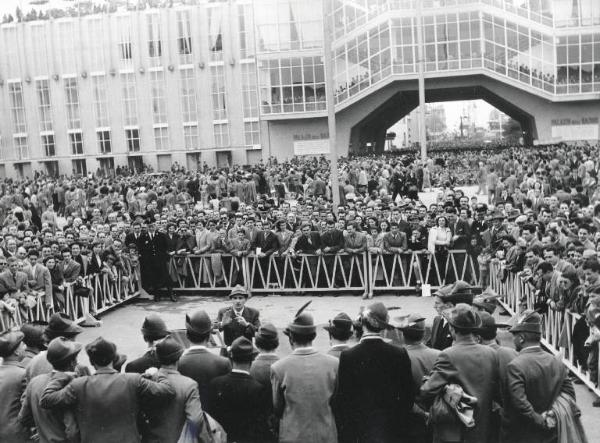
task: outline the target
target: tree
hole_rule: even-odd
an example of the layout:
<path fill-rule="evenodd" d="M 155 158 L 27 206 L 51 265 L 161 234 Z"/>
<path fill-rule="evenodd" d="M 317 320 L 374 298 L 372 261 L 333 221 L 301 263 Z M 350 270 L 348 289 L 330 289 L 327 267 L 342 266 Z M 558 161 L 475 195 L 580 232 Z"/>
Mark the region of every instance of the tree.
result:
<path fill-rule="evenodd" d="M 505 139 L 516 141 L 522 136 L 522 131 L 520 123 L 512 118 L 509 118 L 502 126 L 502 134 Z"/>

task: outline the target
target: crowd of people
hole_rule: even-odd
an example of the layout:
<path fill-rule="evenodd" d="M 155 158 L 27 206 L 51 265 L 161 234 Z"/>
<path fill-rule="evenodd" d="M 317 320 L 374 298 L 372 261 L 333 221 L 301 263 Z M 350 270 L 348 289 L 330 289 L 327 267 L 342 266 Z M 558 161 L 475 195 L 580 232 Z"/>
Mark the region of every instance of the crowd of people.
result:
<path fill-rule="evenodd" d="M 243 256 L 255 257 L 262 267 L 271 256 L 275 261 L 303 255 L 318 256 L 372 254 L 386 257 L 415 251 L 433 255 L 441 270 L 447 268 L 450 249 L 471 256 L 477 267 L 471 276 L 481 288 L 488 286 L 492 269 L 503 282 L 512 276 L 527 279 L 536 291 L 535 310 L 540 313 L 570 311 L 581 315 L 571 334 L 579 367 L 598 381 L 598 346 L 600 335 L 596 322 L 600 307 L 600 192 L 596 182 L 600 164 L 598 146 L 554 146 L 524 147 L 493 151 L 435 152 L 425 162 L 411 155 L 374 155 L 345 158 L 340 161 L 340 206 L 333 208 L 328 160 L 324 158 L 301 158 L 225 168 L 204 166 L 193 172 L 175 164 L 170 173 L 136 174 L 124 169 L 100 175 L 52 177 L 37 173 L 35 178 L 1 182 L 0 217 L 2 228 L 0 243 L 0 313 L 4 325 L 13 324 L 17 313 L 23 321 L 32 320 L 32 307 L 41 303 L 50 313 L 65 311 L 64 291 L 71 284 L 83 299 L 90 295 L 83 281 L 92 274 L 125 281 L 140 276 L 142 286 L 158 300 L 163 294 L 175 301 L 174 282 L 196 271 L 211 280 L 223 281 L 223 265 L 232 266 Z M 190 263 L 181 257 L 210 255 L 210 269 L 189 270 Z M 457 335 L 448 331 L 452 322 L 445 320 L 433 332 L 444 330 L 449 344 Z M 434 201 L 421 201 L 420 192 L 436 188 Z M 443 272 L 439 284 L 454 283 L 458 276 Z M 459 185 L 477 185 L 477 195 L 466 195 Z M 241 271 L 231 283 L 249 283 Z M 468 395 L 474 395 L 470 386 L 459 383 Z M 529 417 L 538 428 L 541 423 L 537 415 Z M 355 435 L 347 441 L 371 441 Z M 154 390 L 135 381 L 143 392 Z M 280 441 L 299 441 L 293 437 L 281 437 Z M 102 353 L 112 346 L 101 343 Z M 332 363 L 322 362 L 334 372 Z"/>

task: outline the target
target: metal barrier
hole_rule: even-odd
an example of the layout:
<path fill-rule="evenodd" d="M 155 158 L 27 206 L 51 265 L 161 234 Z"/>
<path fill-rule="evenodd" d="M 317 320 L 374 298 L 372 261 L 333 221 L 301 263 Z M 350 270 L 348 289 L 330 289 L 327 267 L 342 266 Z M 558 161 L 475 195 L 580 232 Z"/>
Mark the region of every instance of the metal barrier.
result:
<path fill-rule="evenodd" d="M 211 253 L 198 255 L 192 254 L 173 256 L 169 262 L 169 272 L 171 280 L 175 282 L 173 289 L 177 291 L 202 291 L 231 290 L 237 283 L 247 288 L 248 264 L 246 257 L 236 257 L 230 254 Z"/>
<path fill-rule="evenodd" d="M 544 347 L 561 358 L 565 366 L 579 378 L 589 388 L 600 397 L 600 389 L 596 386 L 596 382 L 590 378 L 590 372 L 580 366 L 574 348 L 574 329 L 577 322 L 582 320 L 582 316 L 569 310 L 559 311 L 549 309 L 547 313 L 542 314 L 543 324 L 543 334 L 541 342 Z M 536 294 L 536 289 L 522 273 L 509 273 L 504 282 L 499 277 L 499 272 L 501 268 L 501 262 L 493 261 L 490 265 L 490 286 L 503 297 L 499 300 L 504 308 L 513 315 L 519 315 L 524 309 L 534 309 Z M 600 357 L 598 363 L 600 369 Z"/>
<path fill-rule="evenodd" d="M 446 256 L 442 256 L 425 251 L 408 252 L 395 254 L 379 253 L 369 253 L 369 294 L 373 295 L 373 291 L 407 290 L 416 289 L 422 284 L 430 284 L 433 289 L 458 280 L 464 280 L 474 285 L 478 284 L 478 270 L 475 266 L 475 259 L 464 250 L 449 250 Z"/>
<path fill-rule="evenodd" d="M 65 284 L 64 295 L 64 304 L 61 310 L 76 322 L 80 323 L 84 321 L 87 313 L 100 314 L 138 296 L 140 287 L 139 272 L 135 271 L 127 277 L 119 273 L 112 277 L 104 273 L 84 277 L 82 284 L 77 285 L 73 283 Z M 0 332 L 15 327 L 19 327 L 24 323 L 30 321 L 47 321 L 54 311 L 55 301 L 52 295 L 51 300 L 51 308 L 46 308 L 43 296 L 37 295 L 34 306 L 18 307 L 11 316 L 5 310 L 0 313 Z M 85 288 L 89 289 L 88 295 L 78 295 L 77 288 Z"/>

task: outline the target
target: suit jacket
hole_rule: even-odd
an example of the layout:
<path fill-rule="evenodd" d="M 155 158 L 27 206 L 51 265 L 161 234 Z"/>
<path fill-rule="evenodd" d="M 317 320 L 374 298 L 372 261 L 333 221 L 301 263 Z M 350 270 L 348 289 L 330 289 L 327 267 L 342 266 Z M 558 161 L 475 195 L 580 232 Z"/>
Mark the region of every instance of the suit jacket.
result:
<path fill-rule="evenodd" d="M 505 405 L 505 419 L 502 435 L 507 437 L 503 440 L 518 443 L 544 443 L 552 440 L 552 434 L 542 429 L 540 425 L 543 421 L 541 413 L 550 409 L 554 401 L 559 394 L 564 392 L 574 399 L 575 393 L 566 368 L 558 358 L 544 351 L 538 346 L 523 349 L 507 366 L 507 390 L 510 401 Z"/>
<path fill-rule="evenodd" d="M 183 354 L 178 363 L 178 370 L 180 374 L 191 378 L 197 382 L 202 405 L 208 401 L 208 386 L 211 380 L 218 376 L 226 374 L 231 371 L 231 362 L 226 358 L 215 355 L 206 349 L 191 347 Z"/>
<path fill-rule="evenodd" d="M 66 384 L 71 378 L 63 373 L 55 374 L 43 393 L 40 402 L 42 408 L 70 407 L 74 409 L 80 430 L 81 440 L 87 443 L 104 443 L 110 441 L 125 443 L 139 443 L 140 437 L 136 421 L 142 405 L 158 400 L 165 401 L 175 397 L 175 389 L 160 372 L 156 382 L 143 378 L 138 374 L 121 374 L 112 369 L 100 369 L 94 375 L 76 378 Z"/>
<path fill-rule="evenodd" d="M 254 238 L 252 242 L 252 249 L 261 248 L 262 252 L 268 256 L 279 250 L 280 246 L 278 237 L 274 233 L 270 231 L 259 231 Z"/>
<path fill-rule="evenodd" d="M 236 371 L 217 377 L 210 382 L 209 389 L 209 399 L 205 407 L 208 413 L 224 427 L 228 437 L 228 441 L 243 443 L 264 443 L 270 439 L 268 429 L 267 418 L 271 408 L 269 397 L 270 393 L 263 385 L 246 373 Z"/>
<path fill-rule="evenodd" d="M 337 374 L 338 360 L 333 357 L 322 354 L 311 348 L 295 349 L 291 354 L 275 363 L 271 366 L 271 378 L 273 397 L 273 403 L 275 414 L 280 417 L 279 438 L 280 443 L 329 443 L 337 441 L 337 431 L 332 409 L 330 404 L 334 392 Z"/>
<path fill-rule="evenodd" d="M 463 432 L 463 443 L 478 443 L 492 441 L 493 436 L 497 434 L 498 430 L 494 428 L 492 421 L 492 402 L 499 399 L 499 381 L 498 358 L 495 350 L 487 346 L 477 344 L 472 340 L 465 339 L 455 343 L 454 345 L 440 353 L 431 372 L 430 378 L 422 385 L 420 393 L 423 404 L 429 407 L 440 393 L 444 392 L 445 387 L 449 384 L 456 384 L 462 387 L 465 393 L 478 399 L 477 407 L 474 412 L 475 426 Z M 434 438 L 436 433 L 440 429 L 434 429 Z"/>
<path fill-rule="evenodd" d="M 344 245 L 344 239 L 343 232 L 337 229 L 332 229 L 334 230 L 325 232 L 321 236 L 321 248 L 329 247 L 330 249 L 327 253 L 333 254 L 338 252 L 343 249 Z"/>
<path fill-rule="evenodd" d="M 81 271 L 81 265 L 74 260 L 70 260 L 68 264 L 61 263 L 61 267 L 64 279 L 66 283 L 71 283 L 75 281 L 80 275 Z"/>
<path fill-rule="evenodd" d="M 311 232 L 308 239 L 305 235 L 301 235 L 298 239 L 295 245 L 294 250 L 296 253 L 313 254 L 321 248 L 321 238 L 318 232 Z M 308 241 L 310 237 L 310 242 Z"/>
<path fill-rule="evenodd" d="M 92 253 L 90 256 L 87 271 L 88 275 L 96 274 L 100 273 L 101 270 L 103 265 L 101 257 Z"/>
<path fill-rule="evenodd" d="M 407 235 L 403 232 L 399 232 L 396 236 L 390 232 L 389 232 L 384 235 L 383 240 L 383 248 L 384 252 L 389 253 L 394 253 L 398 251 L 397 247 L 405 251 L 407 248 Z"/>
<path fill-rule="evenodd" d="M 415 393 L 412 379 L 410 359 L 405 349 L 386 343 L 378 336 L 362 337 L 360 343 L 341 353 L 340 358 L 335 405 L 341 442 L 374 442 L 389 443 L 402 442 L 408 423 L 408 415 L 413 406 Z"/>
<path fill-rule="evenodd" d="M 44 291 L 44 300 L 46 304 L 52 304 L 52 282 L 50 272 L 44 265 L 38 263 L 31 269 L 31 278 L 28 283 L 31 289 L 37 291 Z"/>
<path fill-rule="evenodd" d="M 166 251 L 169 252 L 173 252 L 177 250 L 179 246 L 179 235 L 175 232 L 171 238 L 169 234 L 165 234 L 166 242 Z"/>
<path fill-rule="evenodd" d="M 444 325 L 444 319 L 440 316 L 436 316 L 433 321 L 431 332 L 431 336 L 427 344 L 430 347 L 439 350 L 443 350 L 451 346 L 453 341 L 452 337 L 450 333 L 450 326 L 446 320 Z"/>
<path fill-rule="evenodd" d="M 131 244 L 135 244 L 139 252 L 141 238 L 143 235 L 143 233 L 140 233 L 137 239 L 136 238 L 134 233 L 133 232 L 129 232 L 125 237 L 125 246 L 129 246 Z"/>
<path fill-rule="evenodd" d="M 86 257 L 82 255 L 78 255 L 73 257 L 73 261 L 74 259 L 80 266 L 80 272 L 81 276 L 83 276 L 87 275 L 88 264 L 89 264 L 87 257 Z"/>
<path fill-rule="evenodd" d="M 142 374 L 148 369 L 152 367 L 159 368 L 161 366 L 155 351 L 156 350 L 150 349 L 142 355 L 142 356 L 127 363 L 125 367 L 125 372 Z"/>
<path fill-rule="evenodd" d="M 351 253 L 358 253 L 366 251 L 367 247 L 367 240 L 365 235 L 357 232 L 357 233 L 345 235 L 345 239 L 344 248 L 346 252 Z"/>
<path fill-rule="evenodd" d="M 428 376 L 441 351 L 430 348 L 421 343 L 419 344 L 405 346 L 411 362 L 411 370 L 416 393 L 418 392 L 423 382 L 423 377 Z"/>
<path fill-rule="evenodd" d="M 218 311 L 217 321 L 222 323 L 220 329 L 223 331 L 224 341 L 227 346 L 231 345 L 236 338 L 243 336 L 251 340 L 260 326 L 259 311 L 250 307 L 244 306 L 242 313 L 242 317 L 249 323 L 244 328 L 237 320 L 232 306 L 228 307 L 222 308 Z"/>
<path fill-rule="evenodd" d="M 256 358 L 252 363 L 250 371 L 250 375 L 265 387 L 268 387 L 269 395 L 270 397 L 271 389 L 271 382 L 270 377 L 271 367 L 275 362 L 279 360 L 278 356 L 274 354 L 259 354 Z M 273 399 L 269 399 L 270 404 Z"/>
<path fill-rule="evenodd" d="M 166 235 L 156 230 L 154 234 L 151 238 L 149 233 L 144 233 L 139 240 L 139 247 L 141 262 L 149 264 L 151 263 L 157 265 L 164 264 L 168 260 L 167 247 L 167 239 Z"/>
<path fill-rule="evenodd" d="M 9 362 L 0 366 L 0 389 L 2 401 L 0 401 L 0 441 L 14 443 L 28 442 L 28 434 L 26 428 L 22 426 L 18 420 L 18 416 L 21 406 L 21 397 L 26 387 L 25 376 L 25 369 L 17 363 Z"/>
<path fill-rule="evenodd" d="M 0 273 L 0 297 L 7 293 L 12 296 L 14 294 L 20 291 L 23 292 L 28 292 L 28 280 L 27 276 L 24 272 L 18 271 L 16 272 L 15 277 L 8 268 L 4 272 Z"/>
<path fill-rule="evenodd" d="M 175 390 L 175 396 L 171 399 L 149 404 L 145 411 L 148 419 L 148 424 L 144 432 L 143 441 L 149 443 L 177 443 L 186 422 L 194 429 L 200 429 L 204 420 L 197 384 L 193 379 L 181 375 L 177 370 L 161 368 L 158 372 L 164 376 Z"/>
<path fill-rule="evenodd" d="M 40 399 L 45 388 L 51 378 L 51 373 L 42 374 L 32 379 L 29 383 L 22 398 L 22 405 L 19 414 L 19 420 L 23 426 L 30 428 L 35 426 L 41 443 L 55 443 L 71 441 L 72 437 L 78 435 L 78 428 L 74 416 L 71 411 L 65 411 L 58 409 L 45 409 L 40 406 Z"/>

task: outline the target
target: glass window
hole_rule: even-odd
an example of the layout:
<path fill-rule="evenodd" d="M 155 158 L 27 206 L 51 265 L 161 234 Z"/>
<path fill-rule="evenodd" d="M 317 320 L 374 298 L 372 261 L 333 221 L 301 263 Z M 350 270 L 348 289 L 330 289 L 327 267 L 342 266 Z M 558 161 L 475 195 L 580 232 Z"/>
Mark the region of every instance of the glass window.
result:
<path fill-rule="evenodd" d="M 150 71 L 151 81 L 151 96 L 152 102 L 153 124 L 167 124 L 167 106 L 165 92 L 164 71 Z"/>
<path fill-rule="evenodd" d="M 82 133 L 80 132 L 70 132 L 69 134 L 69 138 L 71 146 L 72 154 L 75 155 L 81 155 L 84 153 L 83 146 L 83 140 Z"/>
<path fill-rule="evenodd" d="M 244 122 L 244 127 L 245 145 L 248 147 L 260 146 L 260 136 L 259 121 L 253 121 L 251 122 Z"/>
<path fill-rule="evenodd" d="M 87 175 L 87 170 L 86 159 L 76 159 L 72 161 L 73 174 L 78 175 L 84 176 Z"/>
<path fill-rule="evenodd" d="M 69 74 L 76 73 L 76 54 L 75 43 L 76 39 L 74 37 L 75 33 L 74 24 L 71 20 L 58 22 L 58 35 L 60 44 L 57 48 L 60 52 L 61 72 L 64 74 Z"/>
<path fill-rule="evenodd" d="M 147 14 L 148 34 L 148 54 L 150 58 L 160 58 L 162 54 L 161 34 L 160 23 L 160 16 L 157 14 Z"/>
<path fill-rule="evenodd" d="M 210 61 L 223 61 L 223 34 L 222 36 L 223 28 L 223 5 L 215 5 L 217 6 L 207 8 L 208 14 L 208 36 L 209 40 L 208 44 L 210 55 Z"/>
<path fill-rule="evenodd" d="M 43 152 L 46 157 L 54 157 L 56 154 L 55 146 L 54 135 L 50 134 L 46 135 L 42 135 L 41 140 L 42 144 Z"/>
<path fill-rule="evenodd" d="M 214 123 L 213 126 L 213 130 L 215 147 L 219 148 L 226 147 L 230 146 L 229 137 L 229 125 L 226 123 Z"/>
<path fill-rule="evenodd" d="M 24 103 L 22 84 L 21 82 L 10 82 L 8 85 L 13 129 L 14 134 L 27 133 L 26 116 L 26 111 Z"/>
<path fill-rule="evenodd" d="M 76 77 L 64 78 L 64 83 L 65 99 L 67 111 L 67 125 L 70 130 L 81 128 L 80 112 L 79 105 L 78 82 Z"/>
<path fill-rule="evenodd" d="M 125 131 L 126 135 L 126 140 L 129 152 L 139 152 L 141 148 L 140 142 L 139 129 L 128 129 Z"/>
<path fill-rule="evenodd" d="M 53 129 L 51 110 L 50 93 L 49 83 L 47 79 L 41 80 L 36 80 L 36 91 L 38 99 L 38 105 L 40 125 L 40 131 L 52 131 Z"/>
<path fill-rule="evenodd" d="M 16 160 L 25 160 L 30 158 L 29 146 L 27 136 L 14 136 L 13 139 L 15 148 Z"/>
<path fill-rule="evenodd" d="M 163 151 L 169 149 L 169 136 L 168 127 L 155 127 L 154 130 L 154 135 L 156 150 Z"/>
<path fill-rule="evenodd" d="M 196 87 L 196 80 L 193 69 L 180 69 L 181 85 L 182 118 L 184 123 L 191 122 L 195 122 L 198 120 L 197 115 Z"/>
<path fill-rule="evenodd" d="M 102 130 L 97 132 L 97 137 L 99 149 L 99 152 L 103 154 L 111 153 L 112 150 L 111 145 L 111 134 L 109 130 Z"/>
<path fill-rule="evenodd" d="M 135 126 L 138 124 L 137 109 L 137 98 L 135 76 L 133 73 L 125 73 L 121 75 L 123 100 L 124 116 L 124 126 Z"/>
<path fill-rule="evenodd" d="M 188 64 L 192 62 L 192 43 L 190 17 L 190 12 L 186 10 L 184 11 L 177 11 L 177 26 L 178 30 L 177 45 L 181 64 Z"/>
<path fill-rule="evenodd" d="M 87 31 L 87 49 L 86 54 L 89 58 L 90 68 L 93 71 L 100 71 L 105 69 L 105 46 L 103 36 L 106 34 L 103 23 L 101 18 L 90 18 L 85 23 L 85 27 Z"/>
<path fill-rule="evenodd" d="M 123 16 L 121 17 L 117 17 L 117 28 L 119 36 L 118 47 L 118 51 L 120 60 L 125 61 L 132 60 L 131 24 L 128 16 Z"/>
<path fill-rule="evenodd" d="M 224 67 L 220 65 L 210 67 L 211 81 L 211 93 L 213 108 L 213 120 L 223 120 L 227 119 L 227 117 L 225 83 L 224 74 Z"/>
<path fill-rule="evenodd" d="M 256 76 L 256 65 L 253 63 L 244 63 L 242 66 L 242 78 L 243 112 L 244 118 L 253 118 L 258 117 L 258 96 Z"/>
<path fill-rule="evenodd" d="M 110 126 L 107 92 L 106 79 L 104 75 L 100 75 L 98 76 L 92 76 L 93 99 L 94 110 L 96 122 L 96 127 L 106 127 Z"/>
<path fill-rule="evenodd" d="M 183 129 L 184 129 L 184 145 L 186 150 L 195 150 L 200 148 L 199 143 L 199 134 L 197 125 L 185 125 Z"/>
<path fill-rule="evenodd" d="M 239 42 L 240 44 L 240 57 L 243 59 L 251 58 L 255 56 L 254 45 L 254 37 L 253 32 L 254 26 L 252 22 L 252 4 L 238 5 Z"/>

